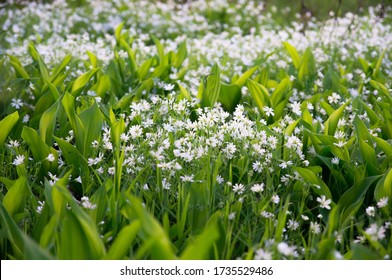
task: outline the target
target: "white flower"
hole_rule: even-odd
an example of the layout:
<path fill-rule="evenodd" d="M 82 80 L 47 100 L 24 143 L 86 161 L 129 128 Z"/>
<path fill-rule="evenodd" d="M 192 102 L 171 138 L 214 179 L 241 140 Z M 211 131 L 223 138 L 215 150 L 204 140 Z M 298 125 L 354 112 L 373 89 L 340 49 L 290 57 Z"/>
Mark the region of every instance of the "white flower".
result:
<path fill-rule="evenodd" d="M 296 221 L 292 219 L 290 219 L 287 223 L 287 228 L 293 230 L 294 230 L 298 229 L 299 225 L 300 224 Z"/>
<path fill-rule="evenodd" d="M 295 256 L 296 254 L 296 250 L 295 252 L 296 246 L 290 246 L 286 243 L 284 242 L 282 242 L 277 245 L 278 252 L 286 256 Z"/>
<path fill-rule="evenodd" d="M 238 183 L 234 185 L 233 188 L 234 193 L 242 194 L 245 190 L 245 188 L 243 184 L 238 184 Z"/>
<path fill-rule="evenodd" d="M 218 184 L 222 184 L 224 181 L 223 177 L 219 175 L 217 175 L 216 180 Z"/>
<path fill-rule="evenodd" d="M 186 183 L 184 182 L 194 182 L 194 174 L 190 174 L 192 175 L 188 175 L 180 176 L 180 177 L 182 181 L 182 182 Z"/>
<path fill-rule="evenodd" d="M 115 173 L 115 167 L 110 167 L 108 168 L 108 172 L 110 175 L 114 175 Z"/>
<path fill-rule="evenodd" d="M 45 205 L 45 201 L 41 202 L 42 201 L 38 201 L 39 205 L 37 207 L 36 212 L 39 214 L 41 214 L 44 206 Z"/>
<path fill-rule="evenodd" d="M 388 197 L 384 197 L 380 199 L 377 203 L 378 208 L 382 208 L 387 206 L 388 204 Z"/>
<path fill-rule="evenodd" d="M 260 183 L 262 184 L 255 184 L 251 187 L 251 191 L 257 193 L 261 193 L 264 189 L 264 183 Z"/>
<path fill-rule="evenodd" d="M 279 196 L 276 194 L 274 194 L 271 199 L 273 203 L 278 204 L 279 204 L 280 200 Z"/>
<path fill-rule="evenodd" d="M 310 231 L 315 234 L 319 234 L 321 232 L 320 225 L 316 222 L 311 222 L 310 225 Z"/>
<path fill-rule="evenodd" d="M 51 153 L 45 158 L 49 161 L 52 162 L 55 160 L 55 159 L 54 155 Z"/>
<path fill-rule="evenodd" d="M 22 99 L 18 98 L 19 99 L 13 98 L 12 99 L 11 106 L 15 108 L 15 109 L 19 109 L 23 106 L 23 102 Z"/>
<path fill-rule="evenodd" d="M 254 171 L 256 172 L 261 173 L 263 169 L 263 165 L 258 161 L 257 161 L 253 163 L 252 166 Z"/>
<path fill-rule="evenodd" d="M 267 107 L 269 106 L 264 106 L 263 109 L 264 113 L 265 111 L 266 116 L 274 116 L 274 112 L 273 108 Z"/>
<path fill-rule="evenodd" d="M 15 160 L 14 158 L 13 164 L 16 166 L 24 163 L 25 157 L 24 155 L 17 155 Z"/>
<path fill-rule="evenodd" d="M 365 230 L 366 234 L 368 234 L 373 241 L 381 240 L 381 239 L 385 238 L 385 231 L 386 231 L 384 227 L 382 226 L 378 227 L 377 224 L 373 223 L 370 227 Z"/>
<path fill-rule="evenodd" d="M 301 104 L 299 102 L 295 102 L 292 104 L 290 104 L 290 106 L 292 110 L 292 112 L 298 116 L 301 116 L 302 115 L 301 106 L 300 108 Z"/>
<path fill-rule="evenodd" d="M 326 197 L 327 196 L 323 195 L 322 196 L 317 198 L 316 200 L 320 203 L 320 207 L 323 208 L 330 210 L 331 208 L 329 204 L 331 204 L 331 199 L 326 199 Z"/>
<path fill-rule="evenodd" d="M 371 206 L 370 206 L 366 208 L 366 214 L 371 217 L 374 217 L 376 212 L 375 209 L 375 207 Z"/>
<path fill-rule="evenodd" d="M 95 209 L 97 205 L 96 204 L 92 204 L 89 200 L 89 198 L 85 196 L 84 195 L 81 199 L 81 204 L 83 208 L 93 210 Z"/>
<path fill-rule="evenodd" d="M 328 100 L 330 104 L 338 103 L 341 98 L 337 93 L 333 92 L 331 96 L 328 96 Z"/>
<path fill-rule="evenodd" d="M 169 91 L 173 90 L 175 85 L 173 84 L 166 84 L 165 83 L 164 88 L 165 91 Z"/>
<path fill-rule="evenodd" d="M 234 220 L 235 216 L 236 216 L 236 212 L 233 212 L 229 214 L 228 219 L 230 220 Z"/>
<path fill-rule="evenodd" d="M 267 251 L 264 251 L 263 249 L 260 249 L 256 250 L 254 258 L 256 260 L 271 260 L 272 258 L 272 253 Z"/>
<path fill-rule="evenodd" d="M 335 157 L 331 159 L 331 163 L 335 165 L 339 165 L 340 159 L 337 157 Z"/>

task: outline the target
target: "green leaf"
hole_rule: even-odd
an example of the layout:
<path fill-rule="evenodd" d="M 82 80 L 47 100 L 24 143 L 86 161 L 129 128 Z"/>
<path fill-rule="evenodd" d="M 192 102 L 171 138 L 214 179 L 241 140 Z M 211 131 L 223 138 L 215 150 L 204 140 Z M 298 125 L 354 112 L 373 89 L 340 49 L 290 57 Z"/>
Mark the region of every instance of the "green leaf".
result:
<path fill-rule="evenodd" d="M 295 68 L 298 70 L 301 64 L 301 59 L 297 51 L 292 45 L 287 42 L 283 42 L 283 44 L 286 49 L 291 57 Z"/>
<path fill-rule="evenodd" d="M 192 99 L 191 96 L 187 90 L 182 86 L 180 82 L 177 82 L 178 88 L 179 86 L 181 96 L 189 101 L 193 100 Z"/>
<path fill-rule="evenodd" d="M 349 259 L 356 260 L 381 260 L 382 258 L 381 256 L 374 251 L 369 248 L 359 244 L 353 244 L 351 250 L 351 258 Z"/>
<path fill-rule="evenodd" d="M 56 101 L 50 108 L 43 113 L 40 119 L 39 127 L 40 135 L 42 141 L 49 145 L 51 144 L 56 123 L 57 114 L 59 105 L 59 101 Z"/>
<path fill-rule="evenodd" d="M 23 78 L 27 80 L 31 79 L 30 78 L 30 77 L 26 71 L 23 67 L 24 66 L 22 66 L 17 63 L 13 61 L 10 61 L 11 64 L 14 68 L 17 74 Z"/>
<path fill-rule="evenodd" d="M 206 83 L 204 86 L 204 89 L 201 101 L 201 106 L 206 107 L 211 107 L 218 101 L 221 85 L 220 70 L 217 64 L 215 64 L 212 69 L 210 74 L 207 76 Z"/>
<path fill-rule="evenodd" d="M 2 229 L 4 229 L 7 237 L 11 244 L 14 250 L 14 257 L 21 259 L 30 260 L 48 260 L 53 258 L 46 250 L 38 246 L 38 244 L 26 234 L 18 228 L 17 224 L 13 221 L 11 217 L 1 202 L 0 203 L 0 214 Z"/>
<path fill-rule="evenodd" d="M 244 73 L 236 80 L 235 85 L 239 86 L 240 88 L 245 85 L 247 81 L 255 72 L 258 68 L 258 66 L 256 66 L 251 68 Z"/>
<path fill-rule="evenodd" d="M 0 132 L 1 130 L 0 137 L 0 146 L 2 146 L 12 129 L 15 125 L 19 119 L 19 114 L 16 110 L 15 112 L 7 116 L 2 120 L 0 122 Z"/>
<path fill-rule="evenodd" d="M 19 179 L 15 181 L 13 185 L 8 191 L 4 197 L 3 202 L 4 206 L 7 210 L 11 216 L 16 216 L 14 215 L 23 212 L 25 208 L 26 200 L 33 193 L 31 193 L 27 183 L 27 178 L 25 177 L 20 177 Z"/>
<path fill-rule="evenodd" d="M 389 206 L 390 208 L 392 205 L 392 168 L 390 168 L 381 179 L 376 186 L 374 193 L 374 198 L 378 201 L 382 198 L 383 198 L 387 197 Z"/>
<path fill-rule="evenodd" d="M 139 220 L 142 226 L 139 234 L 144 241 L 145 245 L 146 243 L 150 249 L 151 253 L 151 258 L 155 260 L 165 259 L 170 260 L 176 259 L 171 242 L 170 241 L 161 225 L 158 222 L 142 205 L 140 201 L 135 197 L 129 194 L 125 194 L 129 201 L 129 203 L 127 203 L 125 208 L 129 216 Z"/>
<path fill-rule="evenodd" d="M 185 249 L 181 256 L 181 260 L 202 260 L 209 259 L 215 242 L 219 239 L 220 235 L 218 230 L 217 223 L 219 212 L 212 216 L 206 227 L 201 234 L 196 237 Z"/>
<path fill-rule="evenodd" d="M 142 226 L 140 221 L 136 220 L 129 225 L 123 227 L 115 239 L 108 252 L 104 259 L 109 260 L 121 260 L 126 256 L 135 240 L 135 238 Z"/>
<path fill-rule="evenodd" d="M 266 106 L 271 107 L 271 103 L 270 98 L 268 94 L 268 90 L 262 85 L 249 79 L 246 84 L 252 97 L 260 111 L 261 112 L 263 111 L 263 107 Z"/>
<path fill-rule="evenodd" d="M 84 128 L 83 151 L 84 155 L 90 155 L 93 149 L 92 146 L 92 142 L 95 140 L 99 140 L 101 133 L 103 122 L 102 116 L 101 112 L 96 103 L 94 103 L 91 107 L 84 111 L 80 113 L 79 117 Z"/>
<path fill-rule="evenodd" d="M 221 103 L 224 109 L 230 112 L 233 112 L 238 104 L 239 104 L 242 96 L 240 87 L 236 84 L 228 84 L 222 83 L 218 101 Z"/>
<path fill-rule="evenodd" d="M 289 78 L 286 78 L 282 80 L 274 91 L 271 96 L 271 102 L 273 106 L 274 107 L 275 107 L 284 100 L 285 100 L 289 97 L 287 93 L 290 91 L 291 87 L 291 83 Z"/>
<path fill-rule="evenodd" d="M 325 195 L 327 199 L 332 199 L 332 196 L 330 191 L 327 185 L 318 177 L 316 175 L 314 172 L 308 169 L 299 167 L 293 167 L 293 170 L 299 173 L 299 174 L 304 180 L 304 181 L 312 184 L 312 188 L 314 192 L 320 195 Z M 332 202 L 331 207 L 335 204 Z"/>
<path fill-rule="evenodd" d="M 72 86 L 71 93 L 74 96 L 78 95 L 78 94 L 85 86 L 89 81 L 101 68 L 94 68 L 83 74 L 75 80 Z"/>
<path fill-rule="evenodd" d="M 350 100 L 348 100 L 348 101 L 335 111 L 333 112 L 325 123 L 324 135 L 325 134 L 327 134 L 333 136 L 335 133 L 337 125 L 339 120 L 342 116 L 344 112 L 345 107 L 352 101 Z"/>

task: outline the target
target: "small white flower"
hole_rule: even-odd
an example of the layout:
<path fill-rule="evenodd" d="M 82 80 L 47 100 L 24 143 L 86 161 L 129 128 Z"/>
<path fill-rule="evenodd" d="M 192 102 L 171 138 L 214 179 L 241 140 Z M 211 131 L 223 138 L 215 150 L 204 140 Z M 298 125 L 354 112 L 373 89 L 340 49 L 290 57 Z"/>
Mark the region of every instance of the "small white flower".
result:
<path fill-rule="evenodd" d="M 331 163 L 335 165 L 339 165 L 340 159 L 337 157 L 335 157 L 331 159 Z"/>
<path fill-rule="evenodd" d="M 192 175 L 188 175 L 180 176 L 180 177 L 182 181 L 182 182 L 186 183 L 184 182 L 194 182 L 194 174 L 190 174 Z"/>
<path fill-rule="evenodd" d="M 37 207 L 36 212 L 39 214 L 41 214 L 44 206 L 45 205 L 45 201 L 41 202 L 42 201 L 38 201 L 39 205 Z"/>
<path fill-rule="evenodd" d="M 328 96 L 328 100 L 330 104 L 334 104 L 338 103 L 341 98 L 337 93 L 333 92 L 331 96 Z"/>
<path fill-rule="evenodd" d="M 274 194 L 271 199 L 273 203 L 278 204 L 279 204 L 280 200 L 280 197 L 276 194 Z"/>
<path fill-rule="evenodd" d="M 236 216 L 236 212 L 233 212 L 229 214 L 228 219 L 230 220 L 234 220 L 235 216 Z"/>
<path fill-rule="evenodd" d="M 255 253 L 254 259 L 257 260 L 271 260 L 272 258 L 272 253 L 267 251 L 265 251 L 262 249 L 258 249 Z"/>
<path fill-rule="evenodd" d="M 13 162 L 14 165 L 17 166 L 24 163 L 25 157 L 24 155 L 17 155 Z"/>
<path fill-rule="evenodd" d="M 319 234 L 321 232 L 320 225 L 316 222 L 311 222 L 310 225 L 310 231 L 315 234 Z"/>
<path fill-rule="evenodd" d="M 277 245 L 277 247 L 278 251 L 282 254 L 286 256 L 294 256 L 296 255 L 295 248 L 296 250 L 296 246 L 289 246 L 287 243 L 283 242 L 282 242 Z"/>
<path fill-rule="evenodd" d="M 274 112 L 273 108 L 267 107 L 269 106 L 264 106 L 263 109 L 264 113 L 265 111 L 266 116 L 274 116 Z"/>
<path fill-rule="evenodd" d="M 216 180 L 218 184 L 222 184 L 224 181 L 223 177 L 219 175 L 217 175 Z"/>
<path fill-rule="evenodd" d="M 388 204 L 388 197 L 384 197 L 380 199 L 377 203 L 378 208 L 382 208 L 387 206 Z"/>
<path fill-rule="evenodd" d="M 110 167 L 108 168 L 108 172 L 110 175 L 114 175 L 115 173 L 115 167 Z"/>
<path fill-rule="evenodd" d="M 11 106 L 15 108 L 15 109 L 19 109 L 23 106 L 23 102 L 22 99 L 18 98 L 12 98 Z"/>
<path fill-rule="evenodd" d="M 50 162 L 53 162 L 55 159 L 54 155 L 51 153 L 45 158 Z"/>
<path fill-rule="evenodd" d="M 370 206 L 366 208 L 366 214 L 371 217 L 374 217 L 376 212 L 375 207 L 371 206 Z"/>
<path fill-rule="evenodd" d="M 262 184 L 255 184 L 251 187 L 251 191 L 257 193 L 261 193 L 264 189 L 264 183 L 260 183 Z"/>
<path fill-rule="evenodd" d="M 290 219 L 287 223 L 287 228 L 291 230 L 294 230 L 294 232 L 297 228 L 298 230 L 299 224 L 300 223 L 292 219 Z"/>
<path fill-rule="evenodd" d="M 381 240 L 381 239 L 385 238 L 385 231 L 386 231 L 384 227 L 382 226 L 378 227 L 377 224 L 373 223 L 370 227 L 365 230 L 366 234 L 368 234 L 373 241 Z"/>
<path fill-rule="evenodd" d="M 93 210 L 95 209 L 97 205 L 96 204 L 92 204 L 89 200 L 89 198 L 85 196 L 84 195 L 81 199 L 81 203 L 83 208 Z"/>
<path fill-rule="evenodd" d="M 320 207 L 323 208 L 330 210 L 331 209 L 330 205 L 331 203 L 331 199 L 326 199 L 326 197 L 327 196 L 323 195 L 322 196 L 317 198 L 316 200 L 320 203 Z"/>
<path fill-rule="evenodd" d="M 245 190 L 245 188 L 243 184 L 238 184 L 238 183 L 234 185 L 233 188 L 234 193 L 242 194 Z"/>
<path fill-rule="evenodd" d="M 308 221 L 309 219 L 309 217 L 305 215 L 301 215 L 301 217 L 304 221 Z"/>

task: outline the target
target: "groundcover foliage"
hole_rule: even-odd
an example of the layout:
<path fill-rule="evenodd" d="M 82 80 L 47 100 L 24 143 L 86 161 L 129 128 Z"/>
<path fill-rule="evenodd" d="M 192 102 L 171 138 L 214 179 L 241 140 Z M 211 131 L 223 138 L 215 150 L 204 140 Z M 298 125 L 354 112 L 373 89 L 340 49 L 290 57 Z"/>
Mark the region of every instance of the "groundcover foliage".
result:
<path fill-rule="evenodd" d="M 0 171 L 0 247 L 2 259 L 387 259 L 391 256 L 392 162 L 391 28 L 387 10 L 383 19 L 373 6 L 360 16 L 349 13 L 319 22 L 310 15 L 305 24 L 298 20 L 284 26 L 276 24 L 275 20 L 290 9 L 266 12 L 263 3 L 248 1 L 189 1 L 185 4 L 142 1 L 101 1 L 95 0 L 76 7 L 73 2 L 55 1 L 49 4 L 2 5 L 0 12 L 2 31 L 0 37 L 0 156 L 2 164 Z"/>

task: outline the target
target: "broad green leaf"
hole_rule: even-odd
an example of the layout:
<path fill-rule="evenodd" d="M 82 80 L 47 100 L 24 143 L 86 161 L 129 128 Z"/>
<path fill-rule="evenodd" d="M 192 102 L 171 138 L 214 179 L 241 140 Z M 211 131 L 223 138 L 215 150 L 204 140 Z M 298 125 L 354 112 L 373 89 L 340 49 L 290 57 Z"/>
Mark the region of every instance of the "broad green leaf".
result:
<path fill-rule="evenodd" d="M 191 96 L 187 90 L 182 86 L 180 82 L 177 82 L 178 88 L 179 86 L 181 96 L 186 99 L 190 101 L 191 101 L 192 97 L 191 99 Z"/>
<path fill-rule="evenodd" d="M 86 158 L 82 155 L 80 151 L 72 145 L 66 141 L 60 138 L 54 137 L 55 140 L 62 152 L 62 156 L 64 157 L 65 161 L 68 165 L 73 166 L 77 172 L 79 172 L 85 176 L 89 176 L 89 169 L 88 164 Z"/>
<path fill-rule="evenodd" d="M 383 198 L 388 198 L 388 202 L 389 206 L 392 206 L 392 168 L 390 168 L 381 179 L 376 186 L 374 193 L 374 198 L 378 201 Z"/>
<path fill-rule="evenodd" d="M 89 57 L 91 64 L 92 68 L 97 68 L 98 62 L 97 58 L 92 52 L 88 51 L 86 52 Z"/>
<path fill-rule="evenodd" d="M 57 113 L 59 105 L 59 101 L 56 101 L 50 108 L 43 113 L 40 119 L 39 127 L 40 135 L 42 141 L 49 145 L 52 143 L 53 139 L 53 133 L 55 128 L 57 116 Z"/>
<path fill-rule="evenodd" d="M 83 155 L 85 154 L 84 148 L 85 130 L 82 122 L 75 112 L 75 97 L 70 94 L 66 92 L 62 100 L 62 104 L 65 111 L 69 120 L 69 122 L 74 132 L 76 144 L 76 146 Z"/>
<path fill-rule="evenodd" d="M 69 53 L 68 55 L 66 55 L 60 64 L 56 69 L 52 71 L 52 73 L 50 77 L 50 81 L 53 83 L 59 76 L 63 71 L 69 63 L 71 61 L 72 57 Z"/>
<path fill-rule="evenodd" d="M 378 253 L 363 245 L 357 244 L 353 244 L 351 249 L 351 253 L 350 255 L 352 260 L 381 260 L 382 258 Z"/>
<path fill-rule="evenodd" d="M 240 88 L 245 85 L 248 79 L 255 73 L 258 68 L 258 66 L 256 66 L 251 68 L 244 73 L 236 80 L 235 85 L 239 86 Z"/>
<path fill-rule="evenodd" d="M 271 95 L 271 102 L 273 106 L 274 107 L 275 107 L 284 100 L 285 100 L 288 98 L 288 94 L 287 94 L 291 89 L 291 83 L 289 78 L 286 78 L 282 80 L 274 91 Z"/>
<path fill-rule="evenodd" d="M 181 260 L 202 260 L 209 259 L 214 245 L 220 236 L 217 226 L 217 221 L 219 213 L 218 211 L 214 216 L 212 216 L 207 226 L 200 235 L 199 235 L 186 247 L 181 255 Z"/>
<path fill-rule="evenodd" d="M 218 101 L 221 85 L 220 71 L 219 67 L 216 63 L 211 69 L 211 73 L 207 76 L 206 83 L 204 86 L 204 89 L 201 101 L 201 106 L 206 107 L 212 107 Z"/>
<path fill-rule="evenodd" d="M 263 107 L 266 106 L 271 107 L 271 103 L 270 98 L 268 94 L 268 90 L 262 85 L 249 79 L 246 84 L 252 97 L 260 111 L 262 112 L 263 111 Z"/>
<path fill-rule="evenodd" d="M 174 62 L 173 61 L 173 65 L 176 69 L 177 68 L 181 67 L 182 64 L 186 58 L 188 54 L 187 46 L 185 41 L 184 41 L 178 46 L 178 50 L 175 56 L 176 58 Z"/>
<path fill-rule="evenodd" d="M 372 136 L 372 138 L 379 148 L 383 150 L 385 154 L 389 157 L 392 157 L 392 145 L 388 142 L 383 139 L 378 137 Z"/>
<path fill-rule="evenodd" d="M 31 260 L 48 260 L 53 258 L 46 250 L 40 247 L 37 243 L 21 230 L 19 228 L 17 224 L 13 220 L 1 202 L 0 203 L 0 216 L 2 223 L 4 231 L 14 250 L 14 255 L 20 259 Z"/>
<path fill-rule="evenodd" d="M 90 80 L 101 68 L 94 68 L 92 69 L 78 77 L 74 82 L 72 86 L 71 93 L 74 96 L 76 96 L 85 86 Z"/>
<path fill-rule="evenodd" d="M 352 100 L 348 100 L 348 101 L 331 114 L 327 121 L 326 120 L 325 125 L 324 134 L 325 134 L 333 136 L 336 130 L 337 125 L 339 120 L 342 116 L 346 107 L 351 101 Z"/>
<path fill-rule="evenodd" d="M 154 217 L 144 208 L 139 200 L 131 195 L 127 194 L 126 196 L 129 201 L 125 208 L 129 216 L 134 218 L 140 221 L 142 226 L 139 234 L 146 244 L 150 242 L 149 246 L 151 253 L 151 258 L 155 260 L 164 259 L 170 260 L 176 259 L 171 242 L 170 241 L 162 227 Z"/>
<path fill-rule="evenodd" d="M 16 110 L 15 112 L 7 116 L 3 119 L 0 122 L 0 132 L 1 130 L 0 137 L 0 146 L 2 146 L 12 129 L 15 125 L 19 119 L 19 114 Z"/>
<path fill-rule="evenodd" d="M 363 140 L 362 139 L 358 139 L 360 152 L 361 152 L 363 162 L 366 166 L 366 168 L 370 175 L 378 175 L 379 173 L 377 161 L 375 153 L 374 148 L 367 143 Z"/>
<path fill-rule="evenodd" d="M 137 235 L 142 226 L 140 221 L 136 220 L 129 225 L 123 227 L 115 239 L 108 252 L 104 259 L 109 260 L 121 260 L 126 256 L 134 242 Z"/>
<path fill-rule="evenodd" d="M 387 48 L 385 48 L 381 54 L 374 67 L 373 76 L 373 77 L 377 77 L 380 71 L 381 65 L 382 65 L 382 61 L 384 57 L 387 50 Z"/>
<path fill-rule="evenodd" d="M 30 78 L 30 77 L 26 71 L 23 67 L 24 66 L 22 66 L 18 64 L 13 61 L 10 61 L 11 64 L 14 68 L 17 74 L 23 78 L 27 80 L 31 79 Z"/>
<path fill-rule="evenodd" d="M 224 109 L 230 112 L 233 112 L 238 104 L 239 104 L 242 96 L 240 87 L 236 84 L 228 84 L 222 83 L 221 86 L 219 97 L 218 101 L 222 104 Z"/>
<path fill-rule="evenodd" d="M 26 177 L 20 177 L 19 179 L 15 181 L 13 185 L 8 191 L 4 197 L 3 202 L 4 206 L 12 217 L 14 215 L 24 211 L 26 203 L 26 199 L 31 195 L 32 195 L 28 186 L 27 179 Z"/>
<path fill-rule="evenodd" d="M 298 70 L 301 64 L 301 59 L 297 51 L 291 44 L 287 42 L 283 42 L 283 44 L 286 49 L 291 57 L 295 68 Z"/>
<path fill-rule="evenodd" d="M 314 192 L 320 195 L 325 195 L 327 199 L 332 199 L 332 196 L 330 191 L 327 185 L 318 177 L 316 175 L 314 172 L 308 169 L 299 167 L 293 167 L 293 170 L 299 173 L 299 174 L 304 180 L 306 182 L 310 183 Z M 331 207 L 335 204 L 332 202 Z"/>
<path fill-rule="evenodd" d="M 96 103 L 94 103 L 91 107 L 84 111 L 80 113 L 79 117 L 84 128 L 83 151 L 84 155 L 90 155 L 93 149 L 91 145 L 94 140 L 99 140 L 101 133 L 103 122 L 102 116 L 101 112 Z"/>
<path fill-rule="evenodd" d="M 116 27 L 115 32 L 115 37 L 118 44 L 119 44 L 119 43 L 121 39 L 121 35 L 122 29 L 124 25 L 124 22 L 122 22 Z"/>

